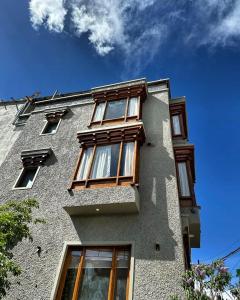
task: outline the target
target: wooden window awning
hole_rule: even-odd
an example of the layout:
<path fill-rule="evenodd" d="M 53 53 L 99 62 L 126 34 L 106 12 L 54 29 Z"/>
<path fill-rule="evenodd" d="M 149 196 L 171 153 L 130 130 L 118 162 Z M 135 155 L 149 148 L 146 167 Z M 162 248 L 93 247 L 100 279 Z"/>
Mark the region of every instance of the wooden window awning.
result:
<path fill-rule="evenodd" d="M 66 108 L 57 109 L 49 111 L 48 110 L 45 114 L 46 119 L 49 121 L 56 121 L 63 117 L 68 111 L 69 110 L 66 106 Z"/>
<path fill-rule="evenodd" d="M 140 96 L 140 100 L 145 100 L 147 96 L 147 89 L 145 84 L 140 84 L 136 85 L 133 85 L 131 86 L 114 89 L 110 89 L 105 91 L 97 92 L 97 91 L 92 93 L 92 95 L 94 99 L 95 102 L 101 101 L 125 98 L 130 97 L 136 97 Z"/>
<path fill-rule="evenodd" d="M 52 151 L 51 147 L 46 149 L 30 150 L 25 150 L 21 152 L 21 159 L 24 167 L 39 166 L 44 164 L 49 156 L 51 155 Z"/>
<path fill-rule="evenodd" d="M 131 126 L 112 128 L 105 128 L 104 130 L 100 129 L 92 131 L 84 132 L 79 132 L 77 135 L 78 140 L 81 145 L 81 147 L 88 147 L 96 145 L 104 144 L 108 144 L 122 142 L 132 142 L 137 141 L 141 144 L 143 144 L 145 140 L 145 135 L 143 125 L 133 125 L 135 126 Z"/>

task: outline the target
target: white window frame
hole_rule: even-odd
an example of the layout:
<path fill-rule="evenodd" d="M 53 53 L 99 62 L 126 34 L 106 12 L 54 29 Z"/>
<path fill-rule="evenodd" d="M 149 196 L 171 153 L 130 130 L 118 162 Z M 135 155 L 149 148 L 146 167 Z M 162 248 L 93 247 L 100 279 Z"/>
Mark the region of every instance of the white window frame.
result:
<path fill-rule="evenodd" d="M 21 179 L 22 176 L 25 170 L 26 169 L 29 167 L 24 167 L 22 168 L 20 173 L 17 179 L 14 184 L 12 189 L 17 190 L 15 189 L 19 190 L 23 190 L 30 189 L 32 188 L 38 173 L 40 169 L 40 166 L 38 166 L 31 185 L 30 187 L 17 187 L 18 184 Z"/>
<path fill-rule="evenodd" d="M 49 120 L 45 121 L 45 122 L 40 134 L 41 135 L 52 135 L 56 134 L 60 125 L 62 119 L 60 118 L 58 121 L 57 128 L 56 126 L 56 131 L 53 133 L 44 133 L 44 131 L 46 128 L 49 122 L 50 123 L 52 122 L 47 121 Z"/>
<path fill-rule="evenodd" d="M 60 260 L 57 267 L 56 274 L 53 287 L 50 298 L 50 300 L 55 300 L 57 295 L 58 288 L 61 278 L 62 273 L 67 255 L 67 253 L 68 247 L 73 246 L 95 246 L 99 247 L 104 246 L 125 246 L 130 245 L 131 247 L 130 266 L 129 281 L 128 300 L 133 300 L 133 293 L 134 273 L 135 259 L 134 254 L 134 250 L 135 242 L 133 241 L 113 241 L 115 242 L 109 241 L 88 242 L 74 241 L 66 241 L 68 242 L 64 242 L 64 244 L 60 259 Z"/>

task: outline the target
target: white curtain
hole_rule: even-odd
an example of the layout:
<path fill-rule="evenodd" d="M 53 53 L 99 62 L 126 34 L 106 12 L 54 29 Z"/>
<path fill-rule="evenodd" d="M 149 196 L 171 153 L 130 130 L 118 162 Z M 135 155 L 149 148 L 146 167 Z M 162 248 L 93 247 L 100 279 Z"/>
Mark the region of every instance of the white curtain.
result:
<path fill-rule="evenodd" d="M 77 180 L 82 180 L 86 179 L 88 170 L 89 170 L 90 164 L 90 160 L 92 153 L 93 148 L 91 147 L 86 149 L 85 148 L 84 152 L 80 165 L 77 175 Z"/>
<path fill-rule="evenodd" d="M 133 157 L 134 153 L 134 143 L 132 142 L 130 143 L 126 143 L 124 144 L 124 148 L 122 160 L 122 168 L 121 175 L 124 176 L 132 176 Z"/>
<path fill-rule="evenodd" d="M 181 196 L 190 196 L 190 192 L 188 178 L 187 171 L 186 162 L 182 162 L 178 163 L 179 178 L 180 186 Z"/>
<path fill-rule="evenodd" d="M 174 135 L 179 135 L 181 134 L 181 130 L 180 123 L 179 115 L 175 115 L 173 116 L 172 117 L 173 127 Z"/>
<path fill-rule="evenodd" d="M 92 171 L 91 178 L 95 179 L 96 178 L 103 178 L 108 177 L 110 176 L 111 160 L 111 145 L 107 145 L 109 146 L 98 146 L 96 149 L 95 157 Z"/>
<path fill-rule="evenodd" d="M 93 121 L 101 121 L 103 118 L 104 111 L 106 103 L 104 102 L 100 102 L 97 106 L 95 112 Z"/>
<path fill-rule="evenodd" d="M 128 110 L 128 116 L 133 116 L 138 115 L 138 98 L 136 97 L 132 98 L 129 99 Z"/>

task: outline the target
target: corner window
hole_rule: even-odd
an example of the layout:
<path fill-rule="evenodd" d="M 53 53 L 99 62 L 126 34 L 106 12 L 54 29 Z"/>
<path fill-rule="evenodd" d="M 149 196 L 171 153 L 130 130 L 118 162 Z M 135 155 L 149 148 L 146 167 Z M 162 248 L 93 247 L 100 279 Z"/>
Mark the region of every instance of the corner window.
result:
<path fill-rule="evenodd" d="M 47 121 L 46 125 L 45 125 L 43 130 L 41 134 L 55 134 L 57 131 L 60 121 L 60 118 L 59 120 L 49 121 Z"/>
<path fill-rule="evenodd" d="M 180 195 L 183 197 L 190 197 L 191 195 L 189 185 L 188 173 L 187 168 L 186 162 L 179 162 L 177 163 L 178 169 L 179 180 L 180 190 Z"/>
<path fill-rule="evenodd" d="M 180 135 L 182 134 L 181 129 L 180 119 L 180 115 L 174 115 L 173 114 L 172 119 L 173 135 L 176 136 Z"/>
<path fill-rule="evenodd" d="M 125 246 L 113 247 L 103 247 L 69 247 L 62 274 L 58 290 L 56 299 L 66 300 L 81 299 L 98 299 L 123 300 L 127 299 L 130 264 L 130 247 Z"/>
<path fill-rule="evenodd" d="M 133 119 L 136 119 L 140 118 L 140 98 L 138 97 L 128 97 L 130 98 L 116 100 L 112 99 L 113 100 L 100 100 L 96 102 L 91 124 L 100 124 L 109 122 L 110 120 L 121 121 L 125 121 Z"/>
<path fill-rule="evenodd" d="M 194 146 L 192 145 L 187 144 L 185 145 L 175 145 L 174 150 L 175 159 L 176 163 L 176 168 L 178 188 L 181 208 L 182 207 L 191 207 L 196 206 L 196 202 L 194 190 L 195 176 L 194 150 Z"/>
<path fill-rule="evenodd" d="M 188 136 L 187 127 L 186 112 L 185 105 L 185 101 L 182 102 L 170 103 L 170 107 L 171 123 L 173 139 L 186 139 Z"/>
<path fill-rule="evenodd" d="M 25 167 L 22 171 L 14 187 L 15 188 L 19 188 L 26 189 L 31 188 L 33 184 L 37 174 L 39 167 Z"/>
<path fill-rule="evenodd" d="M 139 153 L 140 146 L 145 140 L 144 130 L 142 125 L 125 127 L 120 127 L 104 129 L 100 129 L 83 133 L 79 132 L 78 137 L 82 147 L 76 169 L 73 177 L 73 181 L 70 188 L 81 189 L 91 187 L 103 187 L 121 185 L 130 185 L 138 183 L 138 175 Z"/>

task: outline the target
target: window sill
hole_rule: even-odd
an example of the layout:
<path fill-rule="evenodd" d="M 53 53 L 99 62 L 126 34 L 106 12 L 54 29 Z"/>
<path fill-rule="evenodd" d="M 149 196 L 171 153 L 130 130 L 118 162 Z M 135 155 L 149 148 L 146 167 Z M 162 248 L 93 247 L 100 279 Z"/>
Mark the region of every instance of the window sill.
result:
<path fill-rule="evenodd" d="M 116 177 L 112 177 L 93 179 L 88 179 L 88 181 L 84 180 L 78 181 L 76 180 L 72 182 L 71 189 L 79 190 L 88 189 L 103 188 L 121 186 L 132 186 L 136 184 L 133 181 L 133 177 L 131 176 L 119 176 L 118 178 Z"/>

